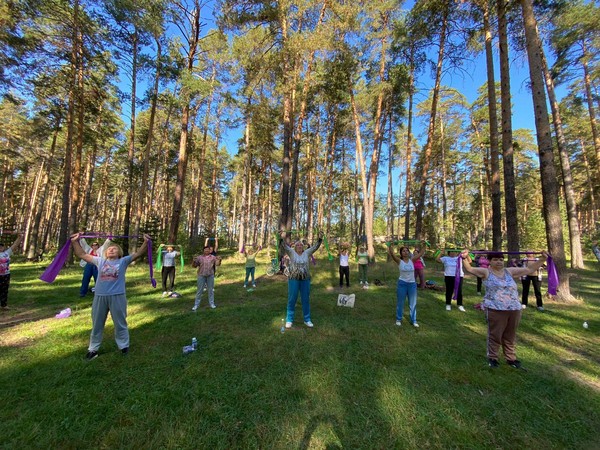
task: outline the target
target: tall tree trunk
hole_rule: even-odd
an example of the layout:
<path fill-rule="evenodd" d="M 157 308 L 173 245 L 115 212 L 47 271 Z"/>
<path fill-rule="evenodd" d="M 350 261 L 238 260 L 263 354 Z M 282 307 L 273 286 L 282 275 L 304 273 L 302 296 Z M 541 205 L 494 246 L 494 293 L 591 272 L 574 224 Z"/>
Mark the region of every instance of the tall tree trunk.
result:
<path fill-rule="evenodd" d="M 507 0 L 498 0 L 497 6 L 498 14 L 499 42 L 501 84 L 502 130 L 502 143 L 503 165 L 505 196 L 506 227 L 507 229 L 507 247 L 509 251 L 519 251 L 518 220 L 516 198 L 513 156 L 514 150 L 513 146 L 512 119 L 509 64 L 508 49 Z"/>
<path fill-rule="evenodd" d="M 130 135 L 130 139 L 128 151 L 128 161 L 127 182 L 128 186 L 126 198 L 124 224 L 124 236 L 130 236 L 130 223 L 134 185 L 133 175 L 134 169 L 135 143 L 136 119 L 137 85 L 138 55 L 138 33 L 137 26 L 134 25 L 134 32 L 132 38 L 132 58 L 131 102 Z M 129 254 L 130 251 L 135 252 L 138 240 L 127 238 L 127 244 L 124 249 L 125 254 Z"/>
<path fill-rule="evenodd" d="M 584 266 L 580 235 L 580 229 L 577 209 L 569 158 L 566 141 L 563 133 L 562 122 L 560 115 L 559 106 L 555 93 L 553 80 L 549 71 L 544 51 L 541 42 L 537 41 L 540 48 L 540 54 L 543 66 L 543 72 L 551 107 L 554 126 L 557 138 L 558 150 L 560 159 L 563 182 L 563 187 L 567 209 L 567 215 L 570 239 L 571 265 L 572 268 L 583 269 Z"/>
<path fill-rule="evenodd" d="M 393 127 L 391 114 L 389 114 L 389 134 L 388 157 L 388 171 L 387 182 L 388 180 L 387 192 L 386 211 L 387 225 L 386 234 L 391 237 L 394 233 L 394 229 L 393 184 L 392 172 L 394 167 L 394 150 L 395 146 L 393 143 Z"/>
<path fill-rule="evenodd" d="M 600 181 L 600 132 L 597 124 L 595 108 L 593 102 L 593 98 L 591 84 L 591 80 L 589 68 L 585 58 L 582 58 L 582 65 L 584 73 L 584 82 L 590 122 L 596 157 L 597 165 L 596 169 L 598 178 Z M 588 54 L 584 42 L 583 47 L 584 54 Z"/>
<path fill-rule="evenodd" d="M 46 166 L 46 171 L 42 180 L 43 190 L 37 201 L 36 214 L 33 223 L 27 254 L 27 259 L 30 260 L 35 259 L 38 255 L 38 244 L 42 219 L 46 205 L 46 199 L 48 196 L 50 185 L 48 182 L 51 173 L 58 135 L 62 118 L 61 119 L 60 114 L 57 118 L 49 155 L 45 158 Z"/>
<path fill-rule="evenodd" d="M 65 156 L 63 170 L 63 182 L 62 197 L 61 216 L 58 245 L 60 249 L 67 241 L 69 229 L 70 203 L 70 193 L 72 170 L 73 137 L 75 130 L 75 102 L 77 79 L 77 67 L 78 51 L 77 46 L 78 36 L 77 38 L 79 19 L 79 0 L 75 0 L 73 10 L 73 22 L 72 45 L 70 66 L 70 77 L 72 81 L 69 88 L 68 101 L 67 126 L 67 133 L 65 149 Z"/>
<path fill-rule="evenodd" d="M 154 127 L 156 115 L 159 86 L 159 82 L 161 78 L 161 71 L 162 57 L 161 50 L 162 48 L 159 36 L 155 36 L 155 41 L 157 46 L 155 74 L 153 87 L 151 97 L 151 104 L 147 138 L 144 148 L 142 177 L 140 181 L 140 188 L 138 191 L 139 198 L 137 203 L 134 227 L 134 234 L 139 236 L 142 217 L 146 212 L 146 200 L 148 189 L 149 167 L 150 152 L 154 139 Z"/>
<path fill-rule="evenodd" d="M 499 160 L 498 125 L 497 111 L 496 90 L 492 43 L 492 36 L 489 18 L 489 5 L 488 0 L 483 0 L 483 18 L 485 37 L 485 44 L 487 79 L 488 108 L 490 135 L 490 158 L 491 180 L 492 224 L 492 249 L 497 251 L 501 249 L 502 243 L 502 220 L 500 179 Z"/>
<path fill-rule="evenodd" d="M 433 92 L 430 118 L 428 128 L 426 145 L 422 155 L 423 163 L 421 175 L 419 195 L 416 211 L 416 224 L 415 235 L 416 239 L 421 239 L 424 237 L 423 228 L 423 214 L 425 207 L 429 168 L 434 137 L 435 126 L 441 81 L 443 63 L 445 50 L 447 23 L 450 6 L 446 5 L 444 11 L 440 33 L 438 56 L 435 81 Z"/>
<path fill-rule="evenodd" d="M 592 227 L 594 227 L 597 222 L 598 218 L 598 210 L 594 192 L 594 184 L 587 155 L 587 151 L 585 145 L 584 140 L 580 138 L 579 141 L 581 149 L 582 158 L 586 172 L 586 182 L 590 199 Z"/>
<path fill-rule="evenodd" d="M 181 133 L 179 147 L 179 155 L 177 169 L 177 178 L 173 198 L 173 206 L 168 238 L 169 242 L 177 242 L 177 238 L 182 210 L 188 158 L 188 131 L 191 107 L 191 98 L 185 98 L 180 125 L 181 129 Z M 186 62 L 186 66 L 187 72 L 191 74 L 194 66 L 200 35 L 200 9 L 199 0 L 194 0 L 195 7 L 191 14 L 191 25 L 190 36 L 188 36 L 189 47 Z"/>
<path fill-rule="evenodd" d="M 412 176 L 412 125 L 413 117 L 414 97 L 415 89 L 414 85 L 415 63 L 414 59 L 415 57 L 415 45 L 411 42 L 409 62 L 409 75 L 408 98 L 407 138 L 406 139 L 406 178 L 405 201 L 405 217 L 404 238 L 409 240 L 410 232 L 410 221 L 412 186 L 413 177 Z"/>
<path fill-rule="evenodd" d="M 572 300 L 569 285 L 569 277 L 567 272 L 562 231 L 562 223 L 559 205 L 559 190 L 554 163 L 553 147 L 544 86 L 543 71 L 543 64 L 540 52 L 539 37 L 537 31 L 537 25 L 533 10 L 532 0 L 520 0 L 522 8 L 531 85 L 532 96 L 534 108 L 540 166 L 544 216 L 546 225 L 546 231 L 549 251 L 555 261 L 560 281 L 557 299 L 563 301 Z"/>
<path fill-rule="evenodd" d="M 242 212 L 242 216 L 240 218 L 240 225 L 238 237 L 238 250 L 240 253 L 245 243 L 246 232 L 248 217 L 248 210 L 247 205 L 249 185 L 249 174 L 251 162 L 250 139 L 250 120 L 251 120 L 249 111 L 248 111 L 246 120 L 245 135 L 245 141 L 244 160 L 243 171 L 240 177 L 242 185 L 241 199 L 240 208 Z"/>

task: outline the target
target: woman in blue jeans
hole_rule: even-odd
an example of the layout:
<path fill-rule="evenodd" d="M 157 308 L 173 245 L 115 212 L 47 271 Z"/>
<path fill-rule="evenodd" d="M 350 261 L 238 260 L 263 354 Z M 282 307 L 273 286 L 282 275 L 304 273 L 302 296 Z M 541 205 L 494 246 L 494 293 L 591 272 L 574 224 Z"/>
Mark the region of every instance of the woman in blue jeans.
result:
<path fill-rule="evenodd" d="M 400 258 L 393 252 L 393 244 L 388 245 L 388 252 L 392 258 L 399 266 L 399 277 L 397 285 L 396 325 L 401 326 L 402 322 L 405 298 L 409 297 L 410 321 L 413 326 L 419 328 L 416 318 L 417 288 L 414 272 L 414 262 L 423 256 L 426 250 L 425 242 L 422 242 L 420 246 L 412 256 L 408 247 L 402 245 L 399 249 Z"/>
<path fill-rule="evenodd" d="M 320 246 L 323 240 L 320 232 L 317 243 L 305 250 L 303 242 L 299 240 L 291 248 L 283 239 L 279 242 L 283 244 L 285 251 L 289 257 L 289 265 L 287 314 L 285 328 L 291 328 L 294 320 L 295 310 L 298 294 L 300 294 L 305 325 L 310 328 L 314 326 L 311 320 L 309 299 L 311 278 L 309 269 L 311 256 Z"/>

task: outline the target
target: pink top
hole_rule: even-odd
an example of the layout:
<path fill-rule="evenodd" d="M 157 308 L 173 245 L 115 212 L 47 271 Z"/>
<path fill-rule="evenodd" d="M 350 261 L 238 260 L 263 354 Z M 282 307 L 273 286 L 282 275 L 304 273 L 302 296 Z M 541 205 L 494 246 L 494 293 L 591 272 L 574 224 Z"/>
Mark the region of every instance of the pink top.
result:
<path fill-rule="evenodd" d="M 478 260 L 478 266 L 482 268 L 488 268 L 490 264 L 489 260 L 484 256 L 481 256 Z"/>
<path fill-rule="evenodd" d="M 423 269 L 425 266 L 423 261 L 422 258 L 418 258 L 417 260 L 413 261 L 414 267 L 414 269 Z"/>

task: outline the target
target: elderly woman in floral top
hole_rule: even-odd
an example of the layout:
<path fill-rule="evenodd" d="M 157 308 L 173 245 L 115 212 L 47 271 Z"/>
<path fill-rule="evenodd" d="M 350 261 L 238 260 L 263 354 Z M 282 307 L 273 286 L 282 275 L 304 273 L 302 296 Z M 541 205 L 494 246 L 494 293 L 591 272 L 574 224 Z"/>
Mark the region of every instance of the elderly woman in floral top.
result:
<path fill-rule="evenodd" d="M 303 242 L 299 240 L 291 248 L 282 238 L 280 241 L 284 246 L 285 251 L 289 258 L 289 266 L 287 315 L 285 327 L 289 329 L 292 325 L 295 313 L 295 306 L 297 301 L 298 293 L 300 294 L 305 325 L 310 328 L 314 326 L 311 320 L 309 299 L 311 278 L 309 268 L 311 255 L 319 248 L 322 242 L 322 234 L 320 233 L 317 243 L 305 250 Z"/>
<path fill-rule="evenodd" d="M 504 255 L 499 252 L 488 252 L 488 259 L 490 263 L 489 268 L 472 267 L 469 261 L 469 251 L 464 249 L 461 254 L 465 271 L 482 278 L 486 291 L 483 300 L 483 306 L 486 310 L 488 327 L 487 352 L 489 366 L 496 369 L 499 365 L 498 360 L 499 347 L 501 346 L 508 365 L 515 368 L 521 368 L 521 362 L 516 359 L 516 333 L 521 317 L 521 306 L 515 278 L 535 273 L 546 261 L 548 254 L 544 251 L 541 258 L 528 266 L 523 268 L 517 267 L 504 268 Z"/>

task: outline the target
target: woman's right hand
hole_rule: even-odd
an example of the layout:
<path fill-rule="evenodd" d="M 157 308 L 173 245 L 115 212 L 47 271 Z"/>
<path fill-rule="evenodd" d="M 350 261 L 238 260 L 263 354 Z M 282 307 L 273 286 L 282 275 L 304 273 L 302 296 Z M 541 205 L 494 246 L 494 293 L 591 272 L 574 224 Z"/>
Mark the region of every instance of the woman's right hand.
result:
<path fill-rule="evenodd" d="M 73 242 L 77 241 L 79 240 L 81 236 L 81 232 L 76 232 L 78 233 L 75 233 L 70 236 L 70 240 Z"/>

